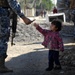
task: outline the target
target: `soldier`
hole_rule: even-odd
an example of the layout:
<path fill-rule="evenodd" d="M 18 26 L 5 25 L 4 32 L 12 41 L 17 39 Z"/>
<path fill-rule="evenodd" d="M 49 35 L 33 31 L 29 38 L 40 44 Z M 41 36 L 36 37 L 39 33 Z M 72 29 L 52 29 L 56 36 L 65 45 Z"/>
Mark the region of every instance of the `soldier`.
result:
<path fill-rule="evenodd" d="M 71 17 L 72 17 L 72 20 L 74 24 L 74 31 L 73 36 L 74 34 L 74 40 L 75 38 L 75 0 L 66 0 L 67 7 L 69 8 Z"/>
<path fill-rule="evenodd" d="M 72 16 L 72 20 L 74 24 L 74 41 L 75 39 L 75 0 L 70 0 L 70 8 Z"/>
<path fill-rule="evenodd" d="M 7 51 L 8 45 L 7 44 L 9 40 L 10 32 L 10 24 L 9 11 L 8 9 L 10 8 L 19 16 L 20 16 L 27 25 L 32 23 L 34 21 L 32 21 L 26 17 L 24 15 L 21 10 L 19 3 L 18 4 L 17 0 L 0 0 L 0 73 L 13 72 L 12 70 L 8 69 L 5 65 L 5 59 L 7 56 Z"/>

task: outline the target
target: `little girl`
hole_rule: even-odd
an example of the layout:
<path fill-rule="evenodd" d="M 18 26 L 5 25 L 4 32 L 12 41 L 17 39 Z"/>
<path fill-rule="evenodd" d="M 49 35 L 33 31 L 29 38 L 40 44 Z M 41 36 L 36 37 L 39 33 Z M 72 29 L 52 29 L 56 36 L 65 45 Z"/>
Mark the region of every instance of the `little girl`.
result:
<path fill-rule="evenodd" d="M 61 66 L 59 60 L 59 51 L 62 51 L 63 53 L 64 49 L 63 42 L 61 37 L 59 33 L 59 31 L 60 31 L 62 27 L 62 23 L 58 20 L 54 20 L 51 22 L 50 29 L 51 30 L 42 29 L 39 25 L 39 24 L 34 23 L 34 25 L 38 31 L 42 34 L 43 34 L 44 38 L 44 42 L 42 44 L 43 46 L 49 49 L 49 64 L 48 62 L 49 65 L 47 69 L 45 70 L 47 71 L 51 71 L 54 67 L 54 70 L 60 70 L 61 68 Z M 55 62 L 55 67 L 54 65 Z"/>

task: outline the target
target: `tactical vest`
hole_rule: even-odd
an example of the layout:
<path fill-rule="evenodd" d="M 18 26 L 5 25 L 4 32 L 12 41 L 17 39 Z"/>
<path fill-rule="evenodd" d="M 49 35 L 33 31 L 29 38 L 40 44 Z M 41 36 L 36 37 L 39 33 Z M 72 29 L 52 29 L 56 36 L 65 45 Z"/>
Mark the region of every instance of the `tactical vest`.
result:
<path fill-rule="evenodd" d="M 0 0 L 0 7 L 9 7 L 9 5 L 7 1 L 8 0 Z"/>

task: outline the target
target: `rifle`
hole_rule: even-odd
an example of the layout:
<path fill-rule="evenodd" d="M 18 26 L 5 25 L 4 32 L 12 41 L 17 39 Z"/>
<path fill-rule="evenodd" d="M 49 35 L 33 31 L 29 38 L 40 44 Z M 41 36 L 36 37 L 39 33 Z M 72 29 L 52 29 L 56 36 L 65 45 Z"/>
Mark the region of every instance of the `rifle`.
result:
<path fill-rule="evenodd" d="M 16 13 L 12 11 L 12 29 L 11 42 L 11 46 L 15 45 L 13 42 L 13 41 L 15 37 L 16 30 L 17 26 L 17 14 Z"/>

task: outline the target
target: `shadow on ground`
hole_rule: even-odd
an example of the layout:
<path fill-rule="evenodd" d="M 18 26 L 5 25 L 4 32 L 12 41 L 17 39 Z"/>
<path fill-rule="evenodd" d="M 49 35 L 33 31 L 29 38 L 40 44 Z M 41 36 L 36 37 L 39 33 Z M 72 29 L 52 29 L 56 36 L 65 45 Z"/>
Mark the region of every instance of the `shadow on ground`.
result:
<path fill-rule="evenodd" d="M 41 75 L 41 73 L 45 72 L 45 67 L 46 69 L 48 60 L 47 59 L 48 51 L 35 51 L 37 52 L 33 52 L 26 54 L 16 57 L 15 57 L 11 59 L 7 62 L 6 63 L 6 64 L 8 67 L 13 69 L 14 71 L 14 73 L 3 74 L 4 75 Z M 9 66 L 9 64 L 10 64 L 10 65 Z M 2 74 L 1 74 L 1 75 L 2 75 Z"/>
<path fill-rule="evenodd" d="M 60 60 L 62 65 L 62 67 L 63 69 L 59 71 L 54 71 L 54 70 L 50 72 L 46 72 L 45 70 L 48 66 L 48 50 L 44 49 L 45 48 L 41 48 L 39 47 L 40 48 L 35 48 L 33 51 L 33 52 L 28 53 L 21 55 L 20 56 L 11 58 L 10 60 L 6 62 L 6 66 L 8 66 L 8 67 L 13 69 L 15 71 L 13 73 L 1 74 L 0 75 L 75 75 L 75 50 L 74 45 L 75 47 L 74 41 L 72 37 L 67 37 L 63 38 L 65 44 L 65 48 L 66 48 L 64 53 L 59 55 L 62 56 Z M 36 44 L 41 44 L 39 43 L 41 42 L 38 43 Z M 31 44 L 35 44 L 37 43 L 34 43 Z M 29 45 L 31 45 L 30 43 Z"/>
<path fill-rule="evenodd" d="M 67 75 L 75 75 L 75 67 L 70 66 L 66 65 L 65 65 L 61 62 L 63 69 L 63 70 L 58 71 L 54 71 L 54 70 L 50 72 L 46 72 L 45 69 L 47 68 L 48 64 L 47 65 L 48 61 L 48 58 L 47 60 L 48 57 L 47 58 L 48 55 L 48 50 L 46 50 L 44 51 L 43 47 L 41 51 L 38 47 L 38 49 L 33 49 L 37 51 L 33 52 L 32 52 L 16 57 L 15 57 L 11 59 L 7 62 L 6 63 L 6 64 L 8 67 L 13 69 L 15 71 L 13 73 L 1 74 L 0 75 L 64 75 L 62 74 Z M 61 61 L 65 62 L 64 61 L 66 60 L 62 58 Z"/>

